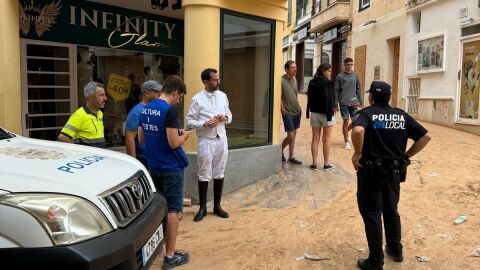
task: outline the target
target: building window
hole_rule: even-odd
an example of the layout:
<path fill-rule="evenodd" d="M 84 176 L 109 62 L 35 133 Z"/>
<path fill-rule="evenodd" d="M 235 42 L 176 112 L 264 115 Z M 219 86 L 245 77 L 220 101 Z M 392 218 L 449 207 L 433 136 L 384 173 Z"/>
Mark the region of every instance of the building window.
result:
<path fill-rule="evenodd" d="M 420 78 L 410 78 L 408 80 L 409 82 L 409 86 L 407 98 L 408 112 L 408 113 L 413 114 L 418 114 L 418 110 L 419 104 L 418 98 L 420 95 L 420 87 L 421 83 Z"/>
<path fill-rule="evenodd" d="M 305 58 L 304 69 L 304 77 L 312 77 L 313 75 L 313 59 L 311 58 Z"/>
<path fill-rule="evenodd" d="M 370 7 L 370 0 L 359 0 L 359 11 L 363 10 L 369 7 Z"/>
<path fill-rule="evenodd" d="M 274 22 L 227 11 L 222 11 L 221 38 L 221 62 L 220 75 L 222 79 L 222 90 L 226 93 L 230 103 L 230 109 L 233 115 L 233 122 L 227 128 L 229 148 L 239 148 L 271 144 L 272 128 L 273 66 Z"/>
<path fill-rule="evenodd" d="M 314 0 L 312 8 L 312 16 L 313 16 L 318 13 L 320 12 L 321 8 L 321 1 L 319 0 Z"/>
<path fill-rule="evenodd" d="M 312 0 L 297 0 L 296 11 L 296 20 L 297 22 L 305 16 L 311 12 L 312 6 Z"/>
<path fill-rule="evenodd" d="M 465 27 L 461 29 L 461 36 L 463 37 L 473 35 L 480 33 L 480 24 L 476 24 L 476 25 Z"/>
<path fill-rule="evenodd" d="M 292 24 L 291 23 L 292 17 L 292 0 L 288 0 L 288 25 Z"/>

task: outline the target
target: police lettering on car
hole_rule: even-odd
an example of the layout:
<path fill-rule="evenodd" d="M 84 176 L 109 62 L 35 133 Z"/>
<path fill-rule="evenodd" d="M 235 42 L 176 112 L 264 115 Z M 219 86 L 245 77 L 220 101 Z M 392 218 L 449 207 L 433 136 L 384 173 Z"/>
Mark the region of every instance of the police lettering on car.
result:
<path fill-rule="evenodd" d="M 368 92 L 370 106 L 361 110 L 355 115 L 353 123 L 352 141 L 355 152 L 352 158 L 352 163 L 357 172 L 358 187 L 357 194 L 357 200 L 360 213 L 363 219 L 370 253 L 368 259 L 357 260 L 357 266 L 361 269 L 383 269 L 384 257 L 382 246 L 382 221 L 381 217 L 383 213 L 386 241 L 386 253 L 392 257 L 394 261 L 399 262 L 403 261 L 403 247 L 401 243 L 401 228 L 400 217 L 397 210 L 397 205 L 399 200 L 400 182 L 405 181 L 406 171 L 410 158 L 422 150 L 430 140 L 427 130 L 407 113 L 399 109 L 391 107 L 388 103 L 391 95 L 391 86 L 383 81 L 373 81 Z M 414 140 L 413 145 L 406 151 L 408 138 Z"/>
<path fill-rule="evenodd" d="M 88 156 L 86 157 L 82 157 L 77 160 L 69 162 L 57 168 L 59 170 L 64 172 L 71 173 L 73 174 L 76 170 L 80 170 L 94 163 L 107 159 L 107 157 L 99 156 Z"/>

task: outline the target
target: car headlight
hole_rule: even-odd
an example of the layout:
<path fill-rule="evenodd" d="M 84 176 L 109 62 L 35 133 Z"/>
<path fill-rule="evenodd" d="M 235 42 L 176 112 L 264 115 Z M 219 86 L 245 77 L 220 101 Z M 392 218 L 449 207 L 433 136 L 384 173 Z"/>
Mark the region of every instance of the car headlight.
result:
<path fill-rule="evenodd" d="M 112 231 L 112 228 L 107 220 L 95 205 L 82 198 L 67 195 L 57 194 L 11 194 L 0 197 L 0 203 L 9 205 L 23 209 L 38 219 L 48 232 L 56 245 L 63 245 L 72 244 L 99 236 Z"/>

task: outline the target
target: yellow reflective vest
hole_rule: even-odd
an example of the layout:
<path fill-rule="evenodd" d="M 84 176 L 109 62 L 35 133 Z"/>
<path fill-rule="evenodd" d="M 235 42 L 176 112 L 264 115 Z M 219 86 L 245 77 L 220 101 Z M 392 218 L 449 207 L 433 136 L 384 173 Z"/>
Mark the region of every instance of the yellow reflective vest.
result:
<path fill-rule="evenodd" d="M 74 143 L 96 147 L 104 148 L 106 147 L 104 135 L 103 114 L 100 110 L 97 110 L 96 114 L 90 111 L 85 104 L 72 114 L 62 130 L 61 129 L 61 134 L 66 136 L 73 140 Z"/>

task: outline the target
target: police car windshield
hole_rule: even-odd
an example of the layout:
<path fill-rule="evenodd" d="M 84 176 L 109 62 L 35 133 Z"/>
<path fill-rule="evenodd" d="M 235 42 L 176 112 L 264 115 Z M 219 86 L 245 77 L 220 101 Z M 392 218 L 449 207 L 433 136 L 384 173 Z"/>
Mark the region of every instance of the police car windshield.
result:
<path fill-rule="evenodd" d="M 0 129 L 0 140 L 7 139 L 9 139 L 13 137 L 11 134 L 1 128 Z"/>

